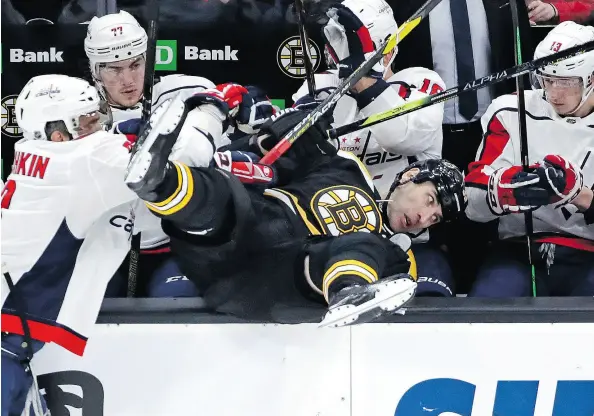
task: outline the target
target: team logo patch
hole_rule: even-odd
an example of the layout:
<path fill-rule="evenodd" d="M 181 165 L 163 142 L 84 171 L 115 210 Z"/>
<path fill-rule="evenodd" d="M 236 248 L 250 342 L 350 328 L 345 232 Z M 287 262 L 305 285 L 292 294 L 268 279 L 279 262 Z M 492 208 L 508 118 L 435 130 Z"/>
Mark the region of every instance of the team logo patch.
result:
<path fill-rule="evenodd" d="M 366 193 L 355 187 L 342 185 L 327 188 L 317 192 L 314 196 L 311 202 L 311 209 L 325 234 L 335 236 L 352 232 L 375 232 L 381 230 L 382 226 L 382 221 L 380 212 L 374 200 Z"/>
<path fill-rule="evenodd" d="M 16 116 L 15 107 L 16 103 L 17 95 L 10 95 L 3 98 L 1 102 L 1 118 L 2 122 L 1 129 L 2 133 L 12 137 L 18 138 L 22 137 L 22 130 L 18 125 L 16 120 Z"/>
<path fill-rule="evenodd" d="M 282 42 L 277 52 L 277 62 L 282 72 L 286 75 L 293 78 L 305 78 L 306 74 L 305 67 L 305 59 L 303 55 L 303 50 L 301 44 L 301 40 L 299 36 L 293 36 Z M 314 72 L 318 69 L 320 62 L 320 50 L 316 43 L 309 39 L 309 52 L 310 60 Z"/>

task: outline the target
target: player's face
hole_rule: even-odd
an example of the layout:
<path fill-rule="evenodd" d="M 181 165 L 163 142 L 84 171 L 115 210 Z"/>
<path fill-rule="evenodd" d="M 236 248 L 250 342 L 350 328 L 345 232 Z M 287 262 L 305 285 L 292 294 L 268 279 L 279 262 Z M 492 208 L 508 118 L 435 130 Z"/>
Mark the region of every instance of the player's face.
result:
<path fill-rule="evenodd" d="M 131 107 L 137 104 L 141 99 L 143 92 L 143 88 L 145 68 L 145 61 L 144 56 L 138 56 L 133 58 L 112 63 L 107 63 L 99 69 L 99 77 L 102 82 L 106 92 L 109 103 L 125 107 Z"/>
<path fill-rule="evenodd" d="M 102 130 L 102 126 L 100 122 L 100 115 L 97 113 L 92 113 L 88 114 L 79 116 L 79 125 L 76 130 L 78 135 L 77 139 L 79 139 L 101 130 Z"/>
<path fill-rule="evenodd" d="M 387 210 L 390 226 L 395 232 L 403 232 L 424 229 L 441 221 L 443 217 L 442 209 L 438 201 L 437 190 L 432 182 L 428 181 L 418 184 L 408 182 L 398 186 L 392 194 Z"/>
<path fill-rule="evenodd" d="M 568 115 L 575 111 L 580 104 L 582 97 L 583 85 L 581 77 L 560 77 L 544 75 L 539 75 L 539 81 L 546 94 L 547 101 L 552 105 L 556 113 L 560 115 Z"/>

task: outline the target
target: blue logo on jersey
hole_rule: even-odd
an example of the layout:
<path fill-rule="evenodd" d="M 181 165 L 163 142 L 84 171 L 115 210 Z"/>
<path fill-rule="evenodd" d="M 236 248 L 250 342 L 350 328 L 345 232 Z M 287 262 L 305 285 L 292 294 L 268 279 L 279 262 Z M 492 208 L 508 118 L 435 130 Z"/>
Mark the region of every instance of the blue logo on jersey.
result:
<path fill-rule="evenodd" d="M 475 397 L 476 385 L 462 380 L 447 378 L 424 380 L 413 386 L 403 395 L 398 404 L 394 416 L 424 416 L 439 415 L 445 412 L 450 412 L 463 416 L 471 416 Z M 492 414 L 506 416 L 534 416 L 539 383 L 539 381 L 498 381 Z M 559 380 L 557 384 L 556 392 L 552 411 L 546 413 L 552 416 L 587 416 L 594 415 L 594 380 Z"/>

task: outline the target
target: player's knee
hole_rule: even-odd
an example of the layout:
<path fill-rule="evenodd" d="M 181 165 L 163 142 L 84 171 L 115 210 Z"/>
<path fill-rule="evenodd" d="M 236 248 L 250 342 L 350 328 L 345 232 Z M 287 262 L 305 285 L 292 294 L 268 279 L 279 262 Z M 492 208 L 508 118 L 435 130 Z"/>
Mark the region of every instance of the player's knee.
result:
<path fill-rule="evenodd" d="M 434 297 L 451 297 L 455 295 L 455 284 L 451 268 L 445 255 L 438 249 L 426 244 L 413 245 L 413 250 L 416 260 L 418 277 L 417 282 L 417 296 Z"/>
<path fill-rule="evenodd" d="M 166 261 L 150 275 L 147 290 L 147 297 L 196 297 L 200 296 L 196 285 L 182 273 L 174 259 L 171 258 Z"/>
<path fill-rule="evenodd" d="M 530 295 L 531 277 L 530 268 L 528 264 L 514 258 L 508 256 L 503 252 L 494 251 L 487 259 L 479 270 L 476 280 L 469 294 L 472 297 L 522 297 Z"/>

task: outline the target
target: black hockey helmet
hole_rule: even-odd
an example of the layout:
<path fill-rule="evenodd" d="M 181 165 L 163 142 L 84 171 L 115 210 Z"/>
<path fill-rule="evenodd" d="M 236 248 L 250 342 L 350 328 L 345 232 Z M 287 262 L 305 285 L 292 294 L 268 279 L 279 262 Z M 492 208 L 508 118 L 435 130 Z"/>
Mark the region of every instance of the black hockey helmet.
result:
<path fill-rule="evenodd" d="M 431 181 L 435 185 L 440 205 L 441 204 L 444 221 L 451 221 L 455 219 L 463 213 L 467 205 L 467 198 L 464 183 L 464 177 L 461 171 L 453 164 L 443 159 L 428 159 L 426 160 L 418 161 L 411 164 L 398 174 L 387 195 L 386 201 L 389 201 L 393 192 L 398 185 L 405 183 L 401 181 L 402 176 L 408 171 L 415 168 L 419 169 L 419 173 L 411 179 L 412 182 L 419 184 L 427 181 Z M 385 215 L 387 212 L 387 202 L 383 202 L 381 208 Z"/>

